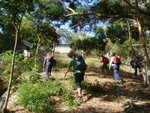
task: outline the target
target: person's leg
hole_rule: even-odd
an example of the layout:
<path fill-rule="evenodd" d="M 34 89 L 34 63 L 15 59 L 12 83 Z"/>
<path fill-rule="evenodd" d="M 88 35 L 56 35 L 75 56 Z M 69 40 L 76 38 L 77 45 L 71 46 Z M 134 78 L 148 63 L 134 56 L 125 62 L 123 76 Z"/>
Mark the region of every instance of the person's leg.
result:
<path fill-rule="evenodd" d="M 82 96 L 82 89 L 78 87 L 77 89 L 78 95 L 78 96 Z"/>
<path fill-rule="evenodd" d="M 114 79 L 118 81 L 119 80 L 121 80 L 119 74 L 119 68 L 117 64 L 116 63 L 113 67 L 114 75 Z"/>
<path fill-rule="evenodd" d="M 107 72 L 108 75 L 109 73 L 109 71 L 108 64 L 105 64 L 105 68 Z"/>
<path fill-rule="evenodd" d="M 135 72 L 134 71 L 134 76 L 137 76 L 137 68 L 134 68 Z"/>
<path fill-rule="evenodd" d="M 75 80 L 77 87 L 77 92 L 79 100 L 78 99 L 79 103 L 83 102 L 82 95 L 82 89 L 81 82 L 82 82 L 84 78 L 83 79 L 84 75 L 83 73 L 78 73 L 80 74 L 75 74 Z"/>
<path fill-rule="evenodd" d="M 48 80 L 49 76 L 50 74 L 51 76 L 51 67 L 49 61 L 46 65 L 46 80 Z"/>
<path fill-rule="evenodd" d="M 104 72 L 104 67 L 105 69 L 104 65 L 105 64 L 102 64 L 101 71 Z"/>

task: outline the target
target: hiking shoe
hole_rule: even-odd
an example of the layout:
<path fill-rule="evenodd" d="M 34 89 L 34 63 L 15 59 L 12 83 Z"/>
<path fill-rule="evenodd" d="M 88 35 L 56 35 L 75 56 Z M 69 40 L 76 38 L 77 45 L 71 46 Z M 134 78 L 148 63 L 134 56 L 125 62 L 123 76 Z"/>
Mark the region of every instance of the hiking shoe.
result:
<path fill-rule="evenodd" d="M 83 103 L 83 101 L 82 96 L 79 96 L 78 99 L 78 103 Z"/>

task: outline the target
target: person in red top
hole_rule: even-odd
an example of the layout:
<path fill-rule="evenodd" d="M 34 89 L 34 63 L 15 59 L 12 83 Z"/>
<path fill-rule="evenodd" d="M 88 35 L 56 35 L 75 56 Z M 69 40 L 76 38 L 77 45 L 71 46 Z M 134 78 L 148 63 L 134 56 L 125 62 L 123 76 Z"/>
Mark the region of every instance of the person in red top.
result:
<path fill-rule="evenodd" d="M 105 69 L 106 70 L 108 74 L 109 72 L 108 66 L 109 62 L 109 59 L 103 55 L 101 55 L 102 60 L 100 61 L 103 63 L 102 66 L 102 71 L 103 73 Z"/>

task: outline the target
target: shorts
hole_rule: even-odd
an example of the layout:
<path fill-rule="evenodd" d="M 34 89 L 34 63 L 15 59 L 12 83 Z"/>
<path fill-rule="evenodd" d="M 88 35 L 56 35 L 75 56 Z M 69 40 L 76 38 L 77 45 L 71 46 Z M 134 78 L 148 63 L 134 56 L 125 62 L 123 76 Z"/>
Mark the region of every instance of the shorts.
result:
<path fill-rule="evenodd" d="M 74 74 L 75 80 L 75 81 L 77 88 L 81 88 L 81 83 L 84 79 L 84 73 L 76 73 L 78 74 Z"/>

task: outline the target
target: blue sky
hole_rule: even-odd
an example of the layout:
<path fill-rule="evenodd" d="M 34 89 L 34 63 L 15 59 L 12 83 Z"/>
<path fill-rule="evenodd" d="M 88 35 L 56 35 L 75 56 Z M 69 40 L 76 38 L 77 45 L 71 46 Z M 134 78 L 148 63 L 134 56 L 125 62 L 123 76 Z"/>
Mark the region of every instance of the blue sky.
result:
<path fill-rule="evenodd" d="M 97 27 L 101 27 L 105 29 L 108 25 L 109 26 L 108 22 L 102 23 L 104 22 L 101 22 L 97 24 Z M 69 23 L 65 23 L 65 25 L 61 25 L 60 28 L 66 29 L 72 32 L 74 31 L 69 27 Z M 86 32 L 85 34 L 89 35 L 90 36 L 94 36 L 94 33 L 92 32 Z"/>

